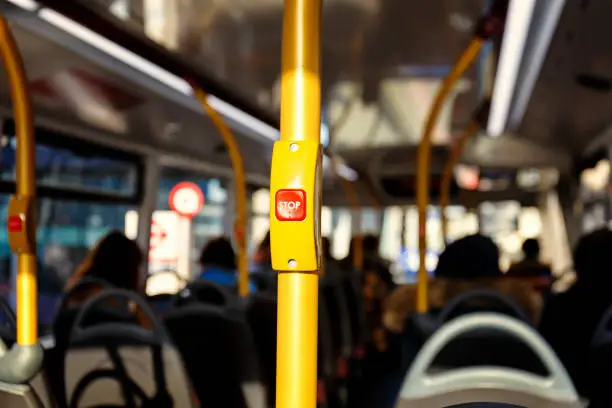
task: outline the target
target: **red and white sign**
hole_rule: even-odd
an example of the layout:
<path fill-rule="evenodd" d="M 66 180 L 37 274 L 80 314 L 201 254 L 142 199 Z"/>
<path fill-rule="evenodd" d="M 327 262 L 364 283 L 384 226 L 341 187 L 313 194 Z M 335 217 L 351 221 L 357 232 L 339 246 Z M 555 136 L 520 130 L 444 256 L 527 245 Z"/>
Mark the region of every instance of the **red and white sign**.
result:
<path fill-rule="evenodd" d="M 299 190 L 287 189 L 285 190 L 278 190 L 275 195 L 275 212 L 276 218 L 280 221 L 303 221 L 306 217 L 306 194 L 304 190 Z"/>
<path fill-rule="evenodd" d="M 149 258 L 152 268 L 156 262 L 166 263 L 167 262 L 176 262 L 180 256 L 180 244 L 182 241 L 179 228 L 179 218 L 176 213 L 169 211 L 155 211 L 152 216 L 151 228 L 149 246 Z"/>
<path fill-rule="evenodd" d="M 192 218 L 202 210 L 204 203 L 204 196 L 202 190 L 195 183 L 189 182 L 182 182 L 174 186 L 169 195 L 169 205 L 172 210 L 183 217 Z"/>
<path fill-rule="evenodd" d="M 152 215 L 149 242 L 149 251 L 148 274 L 153 275 L 160 271 L 169 270 L 177 272 L 179 276 L 188 279 L 191 275 L 192 263 L 191 259 L 192 241 L 191 220 L 181 216 L 173 211 L 154 211 Z M 147 281 L 147 294 L 170 293 L 178 292 L 179 282 L 170 274 L 162 274 L 167 278 L 158 278 Z M 132 239 L 138 239 L 139 217 L 137 211 L 127 211 L 125 217 L 125 234 Z"/>
<path fill-rule="evenodd" d="M 159 224 L 155 219 L 152 219 L 150 235 L 150 248 L 153 249 L 157 248 L 163 245 L 164 241 L 167 239 L 168 235 L 164 226 Z"/>

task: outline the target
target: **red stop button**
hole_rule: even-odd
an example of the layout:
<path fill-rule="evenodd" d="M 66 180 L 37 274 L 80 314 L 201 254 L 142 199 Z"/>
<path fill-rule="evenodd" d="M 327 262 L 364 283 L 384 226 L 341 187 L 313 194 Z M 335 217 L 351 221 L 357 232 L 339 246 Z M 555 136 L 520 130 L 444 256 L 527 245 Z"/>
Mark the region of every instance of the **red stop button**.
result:
<path fill-rule="evenodd" d="M 8 217 L 8 232 L 11 233 L 19 233 L 23 231 L 23 222 L 22 218 L 18 215 L 12 215 Z"/>
<path fill-rule="evenodd" d="M 276 218 L 280 221 L 303 221 L 306 217 L 306 194 L 304 190 L 298 189 L 285 189 L 283 190 L 278 190 L 275 195 L 275 212 Z"/>

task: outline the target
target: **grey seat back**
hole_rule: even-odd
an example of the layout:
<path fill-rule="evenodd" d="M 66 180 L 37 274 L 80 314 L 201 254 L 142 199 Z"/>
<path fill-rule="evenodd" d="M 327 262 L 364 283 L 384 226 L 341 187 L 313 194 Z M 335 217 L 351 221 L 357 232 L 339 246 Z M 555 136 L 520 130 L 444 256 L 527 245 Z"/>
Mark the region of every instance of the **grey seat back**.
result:
<path fill-rule="evenodd" d="M 524 407 L 561 408 L 577 408 L 582 406 L 566 371 L 550 347 L 533 328 L 515 318 L 493 313 L 475 313 L 454 319 L 444 326 L 429 339 L 417 356 L 404 381 L 396 408 L 428 408 L 451 407 L 461 404 L 476 403 L 488 403 L 511 404 Z M 507 333 L 518 338 L 527 344 L 542 361 L 549 374 L 545 377 L 510 368 L 492 367 L 478 367 L 454 369 L 436 373 L 430 371 L 433 361 L 441 350 L 460 335 L 482 329 L 495 330 Z"/>
<path fill-rule="evenodd" d="M 515 337 L 499 331 L 485 329 L 467 333 L 457 338 L 440 352 L 435 361 L 435 366 L 452 367 L 457 367 L 491 365 L 516 368 L 545 376 L 546 370 L 541 361 L 525 343 Z M 435 323 L 431 328 L 436 330 L 455 317 L 480 311 L 487 312 L 495 312 L 516 318 L 528 324 L 529 320 L 523 309 L 517 304 L 515 300 L 495 290 L 487 289 L 476 289 L 460 294 L 451 300 L 434 319 Z M 506 351 L 503 353 L 499 353 L 500 348 Z"/>
<path fill-rule="evenodd" d="M 164 321 L 173 340 L 177 344 L 201 406 L 243 408 L 262 408 L 266 406 L 267 398 L 259 363 L 256 344 L 254 337 L 241 304 L 237 299 L 232 299 L 227 291 L 213 291 L 217 286 L 209 282 L 198 282 L 196 286 L 191 285 L 186 288 L 189 292 L 179 298 L 175 308 L 166 313 Z"/>
<path fill-rule="evenodd" d="M 98 294 L 88 301 L 78 312 L 73 324 L 69 339 L 69 347 L 65 356 L 65 388 L 68 406 L 74 405 L 78 397 L 78 406 L 126 406 L 124 387 L 116 378 L 108 378 L 97 381 L 75 396 L 75 391 L 79 389 L 81 381 L 93 371 L 108 370 L 118 370 L 117 365 L 122 365 L 126 375 L 148 398 L 152 398 L 161 392 L 167 392 L 174 407 L 189 406 L 191 400 L 188 378 L 183 367 L 180 355 L 170 340 L 165 330 L 149 308 L 144 299 L 132 292 L 116 289 L 109 289 Z M 152 329 L 146 329 L 135 324 L 113 321 L 104 322 L 88 327 L 82 327 L 88 315 L 109 300 L 120 298 L 126 299 L 142 310 L 151 324 Z"/>
<path fill-rule="evenodd" d="M 246 317 L 253 336 L 256 347 L 263 379 L 267 390 L 268 405 L 271 407 L 275 405 L 276 373 L 276 360 L 277 350 L 276 346 L 277 332 L 277 302 L 276 297 L 265 293 L 254 293 L 249 296 L 246 306 Z"/>

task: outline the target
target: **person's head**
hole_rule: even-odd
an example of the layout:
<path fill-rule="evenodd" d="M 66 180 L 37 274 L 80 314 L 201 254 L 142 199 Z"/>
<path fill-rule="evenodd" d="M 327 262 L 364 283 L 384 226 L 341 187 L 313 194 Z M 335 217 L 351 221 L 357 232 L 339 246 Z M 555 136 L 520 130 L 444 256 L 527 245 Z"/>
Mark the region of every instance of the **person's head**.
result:
<path fill-rule="evenodd" d="M 372 234 L 368 234 L 363 237 L 363 244 L 364 254 L 373 255 L 378 255 L 379 251 L 380 241 L 378 236 Z"/>
<path fill-rule="evenodd" d="M 610 272 L 610 262 L 609 258 L 612 251 L 612 231 L 605 229 L 600 229 L 583 236 L 579 241 L 574 250 L 574 267 L 577 277 L 577 284 L 587 284 L 607 290 L 612 282 L 612 275 Z"/>
<path fill-rule="evenodd" d="M 435 273 L 437 277 L 457 279 L 466 279 L 490 277 L 498 277 L 502 275 L 499 266 L 499 251 L 495 243 L 488 237 L 478 234 L 474 234 L 459 239 L 448 245 L 439 258 L 437 267 Z"/>
<path fill-rule="evenodd" d="M 230 241 L 226 238 L 220 237 L 209 241 L 202 250 L 199 260 L 201 267 L 206 268 L 214 267 L 226 270 L 235 270 L 237 266 L 236 263 L 236 255 Z"/>
<path fill-rule="evenodd" d="M 259 244 L 256 252 L 254 258 L 254 262 L 262 264 L 267 264 L 271 263 L 271 245 L 270 232 L 269 230 Z"/>
<path fill-rule="evenodd" d="M 321 240 L 321 254 L 323 259 L 326 260 L 331 259 L 331 243 L 328 237 L 322 237 Z"/>
<path fill-rule="evenodd" d="M 102 238 L 94 248 L 89 253 L 85 260 L 77 269 L 75 273 L 68 283 L 68 286 L 71 287 L 84 277 L 89 277 L 103 280 L 115 287 L 134 291 L 140 289 L 144 279 L 143 278 L 141 269 L 143 258 L 143 254 L 137 243 L 125 236 L 122 232 L 116 231 L 112 231 Z"/>
<path fill-rule="evenodd" d="M 270 231 L 268 231 L 262 240 L 259 245 L 259 249 L 262 250 L 268 250 L 269 252 L 271 245 L 271 240 Z"/>
<path fill-rule="evenodd" d="M 522 250 L 524 255 L 524 258 L 528 260 L 538 260 L 540 255 L 540 246 L 538 240 L 533 238 L 530 238 L 525 240 L 522 246 Z"/>

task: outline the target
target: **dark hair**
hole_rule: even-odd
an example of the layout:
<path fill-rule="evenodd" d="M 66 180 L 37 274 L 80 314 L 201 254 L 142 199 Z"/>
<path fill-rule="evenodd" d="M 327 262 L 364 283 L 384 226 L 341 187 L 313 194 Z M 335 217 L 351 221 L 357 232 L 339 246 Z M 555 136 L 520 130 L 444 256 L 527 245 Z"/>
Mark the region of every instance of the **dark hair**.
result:
<path fill-rule="evenodd" d="M 577 283 L 581 283 L 593 284 L 602 288 L 609 291 L 608 283 L 612 283 L 612 277 L 609 270 L 609 257 L 612 250 L 612 231 L 605 229 L 599 229 L 584 236 L 580 239 L 574 250 L 574 266 L 577 276 Z"/>
<path fill-rule="evenodd" d="M 499 266 L 499 251 L 496 245 L 490 238 L 480 234 L 474 234 L 459 239 L 448 245 L 439 258 L 437 267 L 435 273 L 436 276 L 446 278 L 465 279 L 502 276 Z"/>
<path fill-rule="evenodd" d="M 73 275 L 69 280 L 68 285 L 69 288 L 73 286 L 84 277 L 88 277 L 101 279 L 118 288 L 137 291 L 140 287 L 140 269 L 143 259 L 143 254 L 137 243 L 127 237 L 121 231 L 111 231 L 99 241 L 97 245 L 90 251 L 87 257 L 81 264 Z"/>
<path fill-rule="evenodd" d="M 269 249 L 271 245 L 270 231 L 268 231 L 264 238 L 262 240 L 259 245 L 259 248 L 260 250 Z"/>
<path fill-rule="evenodd" d="M 236 263 L 236 255 L 230 241 L 226 238 L 220 237 L 209 241 L 204 247 L 200 255 L 199 262 L 202 267 L 211 266 L 229 270 L 235 270 L 237 266 Z"/>
<path fill-rule="evenodd" d="M 540 246 L 538 240 L 533 238 L 530 238 L 525 240 L 522 246 L 522 250 L 526 259 L 536 259 L 539 257 L 540 251 Z"/>
<path fill-rule="evenodd" d="M 328 237 L 322 237 L 321 240 L 321 253 L 323 260 L 327 260 L 331 258 L 331 243 Z"/>
<path fill-rule="evenodd" d="M 380 244 L 380 240 L 378 236 L 373 234 L 368 234 L 363 237 L 363 248 L 365 253 L 374 253 L 378 254 Z"/>

